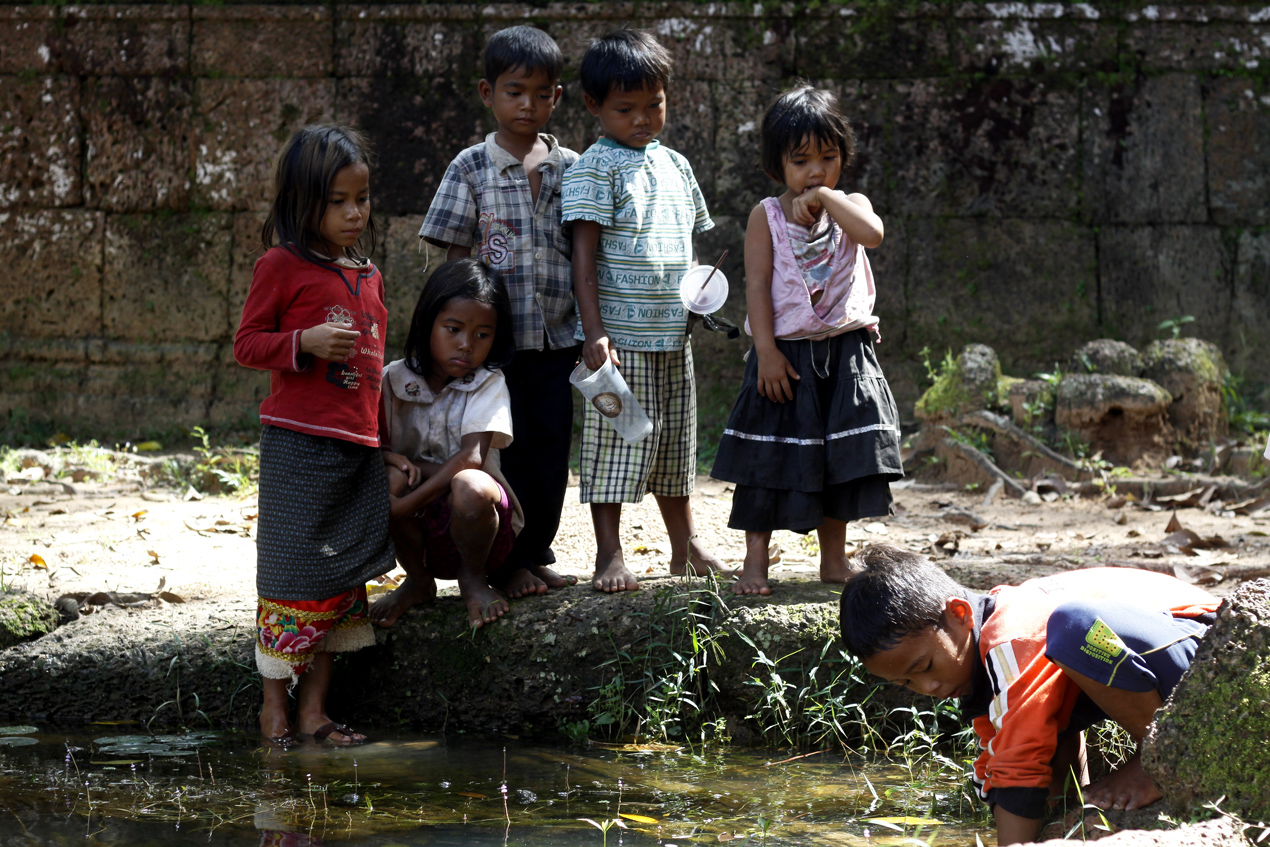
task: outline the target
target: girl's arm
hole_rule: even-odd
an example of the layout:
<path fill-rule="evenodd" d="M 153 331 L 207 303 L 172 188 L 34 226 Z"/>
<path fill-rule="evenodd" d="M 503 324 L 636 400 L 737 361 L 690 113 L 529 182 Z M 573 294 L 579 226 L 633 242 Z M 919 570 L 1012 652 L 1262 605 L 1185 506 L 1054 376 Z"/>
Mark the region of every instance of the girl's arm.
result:
<path fill-rule="evenodd" d="M 447 494 L 453 477 L 461 471 L 472 469 L 482 469 L 489 452 L 494 432 L 479 432 L 466 434 L 461 439 L 459 451 L 439 466 L 422 463 L 418 465 L 421 475 L 426 479 L 418 487 L 399 496 L 390 497 L 390 517 L 398 518 L 412 514 L 434 500 Z"/>
<path fill-rule="evenodd" d="M 881 244 L 884 236 L 884 227 L 880 218 L 873 210 L 871 203 L 865 195 L 859 193 L 847 194 L 841 191 L 820 186 L 795 197 L 791 203 L 796 222 L 810 227 L 822 207 L 853 241 L 869 249 L 875 248 Z"/>
<path fill-rule="evenodd" d="M 585 338 L 583 349 L 583 359 L 589 369 L 595 371 L 602 367 L 606 358 L 611 359 L 615 367 L 619 365 L 617 350 L 612 344 L 599 312 L 598 277 L 595 257 L 602 225 L 595 221 L 580 219 L 573 221 L 573 242 L 572 271 L 574 290 Z"/>
<path fill-rule="evenodd" d="M 772 249 L 771 234 L 764 205 L 760 204 L 752 211 L 746 228 L 745 255 L 746 303 L 750 329 L 758 362 L 758 391 L 761 396 L 780 403 L 793 399 L 793 391 L 789 379 L 799 380 L 800 376 L 776 346 L 774 334 L 774 312 L 771 285 L 774 258 Z"/>

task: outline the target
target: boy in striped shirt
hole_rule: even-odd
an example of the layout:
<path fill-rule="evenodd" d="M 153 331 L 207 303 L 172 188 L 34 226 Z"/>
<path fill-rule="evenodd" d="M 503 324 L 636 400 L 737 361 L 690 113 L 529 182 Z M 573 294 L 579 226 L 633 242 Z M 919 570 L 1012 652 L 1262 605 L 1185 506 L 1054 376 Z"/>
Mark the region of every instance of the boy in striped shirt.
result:
<path fill-rule="evenodd" d="M 607 592 L 639 589 L 638 581 L 625 565 L 618 535 L 622 502 L 639 502 L 648 491 L 656 496 L 671 542 L 671 573 L 683 574 L 690 564 L 698 576 L 719 569 L 719 563 L 696 539 L 689 503 L 696 470 L 696 396 L 686 312 L 678 296 L 680 278 L 695 263 L 691 237 L 714 226 L 688 160 L 656 141 L 666 119 L 666 90 L 672 73 L 670 55 L 649 33 L 620 29 L 590 44 L 579 71 L 587 108 L 600 122 L 604 134 L 566 173 L 562 193 L 562 218 L 574 225 L 573 279 L 580 319 L 575 338 L 583 343 L 583 360 L 593 371 L 611 359 L 654 424 L 653 432 L 637 445 L 627 445 L 596 410 L 588 407 L 583 428 L 580 498 L 590 504 L 598 543 L 594 588 Z"/>
<path fill-rule="evenodd" d="M 1205 591 L 1169 576 L 1128 568 L 1099 568 L 1070 571 L 979 594 L 959 584 L 926 557 L 885 545 L 872 545 L 856 557 L 864 569 L 848 580 L 840 600 L 840 625 L 845 646 L 874 675 L 935 699 L 958 698 L 962 716 L 971 719 L 981 748 L 972 774 L 977 792 L 993 809 L 1000 845 L 1034 841 L 1052 798 L 1064 796 L 1070 774 L 1087 784 L 1082 730 L 1104 719 L 1114 720 L 1139 743 L 1156 713 L 1194 659 L 1199 640 L 1214 621 L 1219 602 Z M 1136 755 L 1083 792 L 1084 801 L 1102 808 L 1135 809 L 1162 797 Z"/>

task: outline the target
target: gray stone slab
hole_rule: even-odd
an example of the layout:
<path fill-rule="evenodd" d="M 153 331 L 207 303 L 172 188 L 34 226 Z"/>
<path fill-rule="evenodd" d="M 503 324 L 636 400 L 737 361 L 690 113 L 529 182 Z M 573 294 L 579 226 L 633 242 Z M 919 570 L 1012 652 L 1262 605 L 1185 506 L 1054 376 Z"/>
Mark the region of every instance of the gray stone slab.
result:
<path fill-rule="evenodd" d="M 193 204 L 217 210 L 267 209 L 272 202 L 275 161 L 280 149 L 294 131 L 309 124 L 334 120 L 334 81 L 322 79 L 199 79 L 195 83 L 196 121 L 194 135 L 194 183 L 190 190 Z"/>
<path fill-rule="evenodd" d="M 1118 28 L 1114 23 L 1071 19 L 1034 19 L 1010 17 L 979 21 L 961 20 L 951 30 L 952 62 L 955 67 L 965 69 L 971 68 L 1006 74 L 1087 72 L 1115 62 Z"/>
<path fill-rule="evenodd" d="M 83 75 L 112 75 L 135 76 L 184 74 L 189 72 L 190 19 L 188 6 L 150 5 L 112 5 L 66 6 L 61 16 L 65 37 L 64 67 L 68 72 Z"/>
<path fill-rule="evenodd" d="M 1234 292 L 1231 305 L 1230 338 L 1223 348 L 1224 355 L 1233 372 L 1245 375 L 1250 382 L 1270 382 L 1270 358 L 1266 355 L 1259 342 L 1264 339 L 1270 339 L 1270 233 L 1249 231 L 1240 232 L 1236 250 Z"/>
<path fill-rule="evenodd" d="M 908 294 L 909 267 L 910 261 L 909 223 L 906 219 L 897 217 L 883 217 L 885 232 L 883 243 L 878 247 L 867 252 L 873 272 L 876 290 L 876 302 L 874 313 L 880 320 L 879 328 L 883 341 L 879 348 L 885 347 L 889 352 L 907 349 L 909 299 Z"/>
<path fill-rule="evenodd" d="M 335 7 L 336 42 L 342 46 L 335 54 L 335 74 L 342 77 L 361 77 L 394 75 L 418 77 L 451 76 L 462 81 L 480 75 L 483 44 L 478 40 L 474 27 L 462 21 L 440 20 L 436 9 L 421 5 L 340 5 Z"/>
<path fill-rule="evenodd" d="M 1270 222 L 1270 137 L 1270 96 L 1262 85 L 1247 77 L 1215 77 L 1206 82 L 1204 96 L 1206 131 L 1206 159 L 1208 182 L 1208 204 L 1214 223 L 1230 226 L 1263 226 Z"/>
<path fill-rule="evenodd" d="M 1097 237 L 1101 286 L 1101 320 L 1111 334 L 1139 347 L 1160 336 L 1159 323 L 1190 315 L 1196 319 L 1185 327 L 1186 334 L 1209 339 L 1225 348 L 1230 326 L 1234 258 L 1219 229 L 1209 226 L 1107 226 L 1100 229 Z"/>
<path fill-rule="evenodd" d="M 332 74 L 336 52 L 331 7 L 314 5 L 230 5 L 226 6 L 194 5 L 190 7 L 193 23 L 193 38 L 191 59 L 192 73 L 197 76 L 270 77 L 320 77 Z"/>
<path fill-rule="evenodd" d="M 0 74 L 11 74 L 36 72 L 46 74 L 60 72 L 63 47 L 63 40 L 57 19 L 59 10 L 53 5 L 20 6 L 7 5 L 0 8 L 0 30 L 6 34 L 0 41 Z"/>
<path fill-rule="evenodd" d="M 945 22 L 934 18 L 903 19 L 892 15 L 885 6 L 825 6 L 819 13 L 801 14 L 793 18 L 796 42 L 795 75 L 808 78 L 865 79 L 889 79 L 918 78 L 942 74 L 950 68 L 950 49 Z"/>
<path fill-rule="evenodd" d="M 193 80 L 158 77 L 129 77 L 108 76 L 87 79 L 81 109 L 87 143 L 84 167 L 85 204 L 109 211 L 147 212 L 163 209 L 183 210 L 189 207 L 191 144 L 193 132 Z"/>
<path fill-rule="evenodd" d="M 387 219 L 383 247 L 377 254 L 377 259 L 384 277 L 388 318 L 385 346 L 392 352 L 385 355 L 385 362 L 400 357 L 407 338 L 414 310 L 426 281 L 445 260 L 445 251 L 437 247 L 421 243 L 418 234 L 424 214 L 394 216 Z"/>
<path fill-rule="evenodd" d="M 1083 97 L 1081 152 L 1086 213 L 1094 223 L 1201 223 L 1208 219 L 1203 171 L 1204 145 L 1200 81 L 1190 74 L 1168 74 L 1105 86 L 1091 85 Z"/>
<path fill-rule="evenodd" d="M 218 427 L 244 427 L 250 430 L 259 425 L 259 408 L 262 401 L 268 396 L 270 388 L 270 374 L 266 371 L 250 369 L 237 364 L 233 357 L 232 346 L 227 343 L 218 346 L 216 358 L 208 364 L 206 378 L 214 383 L 216 392 L 208 399 L 206 419 L 210 425 Z"/>
<path fill-rule="evenodd" d="M 718 82 L 715 86 L 716 101 L 714 139 L 716 153 L 713 198 L 709 198 L 722 214 L 748 216 L 753 207 L 764 197 L 777 194 L 784 189 L 763 171 L 760 162 L 760 132 L 762 119 L 768 104 L 779 92 L 779 88 L 768 83 L 748 80 Z"/>
<path fill-rule="evenodd" d="M 232 219 L 231 267 L 227 292 L 227 320 L 224 337 L 232 340 L 240 324 L 243 307 L 249 292 L 255 263 L 264 253 L 261 237 L 261 228 L 268 215 L 266 211 L 234 212 Z"/>
<path fill-rule="evenodd" d="M 226 339 L 232 217 L 221 212 L 166 216 L 112 215 L 106 221 L 105 268 L 103 286 L 103 313 L 106 336 L 115 339 L 136 339 L 148 342 L 181 341 L 222 341 Z"/>
<path fill-rule="evenodd" d="M 77 118 L 80 96 L 79 80 L 64 76 L 27 77 L 0 76 L 0 165 L 0 209 L 21 206 L 54 207 L 79 205 L 82 201 L 82 185 L 80 167 L 82 136 Z"/>
<path fill-rule="evenodd" d="M 102 252 L 104 236 L 104 219 L 101 213 L 83 210 L 39 210 L 26 212 L 0 212 L 0 228 L 7 236 L 0 240 L 0 261 L 8 271 L 0 280 L 0 322 L 9 332 L 22 337 L 70 338 L 101 335 L 102 330 Z"/>
<path fill-rule="evenodd" d="M 1270 27 L 1263 22 L 1229 22 L 1209 20 L 1181 21 L 1145 21 L 1136 22 L 1125 28 L 1122 37 L 1124 51 L 1138 58 L 1144 68 L 1154 70 L 1249 73 L 1262 66 L 1270 57 Z"/>

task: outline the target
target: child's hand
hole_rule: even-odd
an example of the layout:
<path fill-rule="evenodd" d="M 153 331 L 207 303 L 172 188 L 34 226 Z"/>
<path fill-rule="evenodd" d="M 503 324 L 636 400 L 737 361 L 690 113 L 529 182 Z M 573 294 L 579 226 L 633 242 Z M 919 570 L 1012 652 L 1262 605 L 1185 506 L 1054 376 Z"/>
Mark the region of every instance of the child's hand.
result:
<path fill-rule="evenodd" d="M 819 217 L 823 209 L 823 203 L 820 196 L 821 192 L 831 190 L 820 186 L 815 186 L 794 197 L 791 204 L 791 209 L 795 222 L 803 226 L 809 227 L 813 225 Z"/>
<path fill-rule="evenodd" d="M 587 367 L 593 371 L 599 370 L 603 365 L 606 359 L 610 359 L 615 367 L 620 366 L 617 349 L 612 343 L 609 337 L 605 334 L 586 341 L 583 347 L 583 360 Z"/>
<path fill-rule="evenodd" d="M 800 380 L 800 376 L 781 352 L 774 351 L 767 356 L 759 355 L 757 381 L 757 388 L 760 395 L 775 402 L 782 403 L 793 399 L 793 390 L 789 380 Z"/>
<path fill-rule="evenodd" d="M 311 354 L 321 359 L 336 362 L 344 362 L 349 356 L 356 341 L 361 333 L 353 329 L 351 323 L 325 323 L 303 331 L 300 340 L 301 352 Z"/>
<path fill-rule="evenodd" d="M 420 469 L 403 455 L 387 450 L 383 450 L 383 457 L 386 465 L 399 471 L 406 475 L 408 488 L 413 489 L 418 485 L 421 477 Z"/>

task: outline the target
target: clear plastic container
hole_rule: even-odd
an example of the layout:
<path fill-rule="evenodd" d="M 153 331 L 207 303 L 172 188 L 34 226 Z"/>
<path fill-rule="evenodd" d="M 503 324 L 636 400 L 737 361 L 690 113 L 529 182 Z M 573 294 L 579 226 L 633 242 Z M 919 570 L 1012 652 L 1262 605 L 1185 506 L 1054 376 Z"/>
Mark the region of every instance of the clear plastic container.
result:
<path fill-rule="evenodd" d="M 681 279 L 680 290 L 680 298 L 687 311 L 703 315 L 710 314 L 721 308 L 727 299 L 729 291 L 728 281 L 723 272 L 706 265 L 698 265 L 687 271 Z"/>
<path fill-rule="evenodd" d="M 570 376 L 569 381 L 597 410 L 628 444 L 637 444 L 652 432 L 653 425 L 627 385 L 624 379 L 610 359 L 606 359 L 604 366 L 592 372 L 583 361 L 578 364 Z"/>

